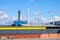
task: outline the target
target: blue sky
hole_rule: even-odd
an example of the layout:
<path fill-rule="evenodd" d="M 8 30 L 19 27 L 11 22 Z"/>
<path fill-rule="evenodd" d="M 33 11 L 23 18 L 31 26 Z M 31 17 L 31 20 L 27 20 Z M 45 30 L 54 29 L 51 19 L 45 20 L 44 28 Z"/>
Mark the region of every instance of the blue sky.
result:
<path fill-rule="evenodd" d="M 59 18 L 60 14 L 60 0 L 0 0 L 0 9 L 3 9 L 4 11 L 3 11 L 5 15 L 6 14 L 7 14 L 9 18 L 16 17 L 17 17 L 17 14 L 18 10 L 21 10 L 21 16 L 26 18 L 26 13 L 27 15 L 26 10 L 26 8 L 29 8 L 30 10 L 30 14 L 31 18 L 34 17 L 32 18 L 37 17 L 33 15 L 34 12 L 38 12 L 36 13 L 40 12 L 41 13 L 37 16 L 42 16 L 46 18 L 46 19 L 50 19 L 51 18 L 51 14 L 47 12 L 49 11 L 50 11 L 50 10 L 55 12 L 55 16 L 58 16 Z M 4 8 L 8 8 L 7 9 L 4 10 L 4 9 Z"/>

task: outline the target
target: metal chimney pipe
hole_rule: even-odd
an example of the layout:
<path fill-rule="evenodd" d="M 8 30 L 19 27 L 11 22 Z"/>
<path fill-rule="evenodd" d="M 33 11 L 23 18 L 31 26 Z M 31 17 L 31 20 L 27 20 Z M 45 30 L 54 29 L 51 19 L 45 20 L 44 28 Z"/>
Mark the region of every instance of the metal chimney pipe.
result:
<path fill-rule="evenodd" d="M 19 9 L 18 11 L 18 21 L 20 21 L 20 13 L 21 13 Z"/>

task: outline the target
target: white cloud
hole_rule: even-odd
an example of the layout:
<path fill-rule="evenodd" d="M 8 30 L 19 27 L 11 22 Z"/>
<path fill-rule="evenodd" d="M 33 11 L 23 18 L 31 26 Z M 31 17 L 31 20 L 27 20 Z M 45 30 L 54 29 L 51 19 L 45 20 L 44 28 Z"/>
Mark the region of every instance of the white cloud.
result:
<path fill-rule="evenodd" d="M 39 15 L 41 13 L 39 12 L 33 12 L 33 15 Z"/>
<path fill-rule="evenodd" d="M 12 20 L 14 21 L 18 20 L 18 17 L 13 17 Z M 23 20 L 23 17 L 21 15 L 20 20 Z"/>
<path fill-rule="evenodd" d="M 8 15 L 6 14 L 2 11 L 0 11 L 0 19 L 4 19 L 8 18 Z"/>
<path fill-rule="evenodd" d="M 38 26 L 43 25 L 49 21 L 45 18 L 41 16 L 42 17 L 38 16 L 40 17 L 33 18 L 29 18 L 29 22 L 30 26 Z"/>
<path fill-rule="evenodd" d="M 5 14 L 1 17 L 4 19 L 8 18 L 8 16 L 9 15 Z"/>
<path fill-rule="evenodd" d="M 40 15 L 40 12 L 33 12 L 33 14 L 36 20 L 38 20 L 40 22 L 44 23 L 48 22 L 46 18 Z"/>
<path fill-rule="evenodd" d="M 34 19 L 30 18 L 29 19 L 29 25 L 32 26 L 37 26 L 38 25 L 38 21 Z"/>
<path fill-rule="evenodd" d="M 60 21 L 60 17 L 58 16 L 54 16 L 53 19 L 53 21 Z M 48 21 L 51 22 L 52 22 L 52 18 Z"/>
<path fill-rule="evenodd" d="M 0 11 L 4 11 L 9 8 L 7 7 L 2 8 L 4 9 L 0 9 Z"/>
<path fill-rule="evenodd" d="M 9 15 L 5 14 L 1 9 L 0 12 L 0 25 L 5 25 L 6 21 L 7 23 L 8 16 Z"/>
<path fill-rule="evenodd" d="M 54 18 L 55 20 L 53 21 L 60 21 L 60 17 L 58 16 L 54 16 Z"/>
<path fill-rule="evenodd" d="M 4 11 L 3 13 L 0 9 L 0 14 L 4 13 Z"/>
<path fill-rule="evenodd" d="M 19 19 L 17 17 L 13 17 L 12 20 L 15 21 Z"/>
<path fill-rule="evenodd" d="M 41 16 L 40 19 L 42 22 L 43 23 L 47 23 L 48 21 L 45 17 Z"/>

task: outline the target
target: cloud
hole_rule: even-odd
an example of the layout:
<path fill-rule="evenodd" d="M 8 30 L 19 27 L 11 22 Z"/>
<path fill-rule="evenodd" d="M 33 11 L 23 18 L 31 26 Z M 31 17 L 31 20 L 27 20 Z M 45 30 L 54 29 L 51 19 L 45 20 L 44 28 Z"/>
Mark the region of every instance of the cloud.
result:
<path fill-rule="evenodd" d="M 4 19 L 8 18 L 8 15 L 6 14 L 2 11 L 0 11 L 0 19 Z"/>
<path fill-rule="evenodd" d="M 33 15 L 39 15 L 41 13 L 39 12 L 33 12 Z"/>
<path fill-rule="evenodd" d="M 47 24 L 47 19 L 44 18 L 44 17 L 41 17 L 37 18 L 33 19 L 35 18 L 29 18 L 29 22 L 30 26 L 40 26 L 45 24 L 46 22 Z"/>
<path fill-rule="evenodd" d="M 38 16 L 40 17 L 33 18 L 29 18 L 29 22 L 30 26 L 38 26 L 43 25 L 49 21 L 45 18 L 41 16 L 42 17 Z"/>
<path fill-rule="evenodd" d="M 48 20 L 44 17 L 40 15 L 40 12 L 33 12 L 33 14 L 35 18 L 35 20 L 38 20 L 39 22 L 46 23 L 47 21 Z"/>
<path fill-rule="evenodd" d="M 53 21 L 60 21 L 60 17 L 58 16 L 54 16 L 54 18 L 55 20 Z"/>
<path fill-rule="evenodd" d="M 4 12 L 0 10 L 0 25 L 5 25 L 6 22 L 8 18 L 8 15 L 4 13 Z"/>
<path fill-rule="evenodd" d="M 18 20 L 18 17 L 13 17 L 12 20 L 14 21 Z M 23 20 L 23 17 L 21 15 L 20 20 Z"/>
<path fill-rule="evenodd" d="M 42 16 L 41 15 L 40 19 L 42 22 L 43 23 L 47 23 L 48 21 L 49 20 L 44 17 Z"/>
<path fill-rule="evenodd" d="M 32 26 L 37 26 L 38 25 L 38 21 L 34 19 L 30 18 L 29 19 L 29 25 Z"/>
<path fill-rule="evenodd" d="M 0 14 L 4 13 L 4 11 L 3 13 L 0 9 Z"/>
<path fill-rule="evenodd" d="M 54 16 L 53 19 L 53 21 L 60 21 L 60 17 L 58 16 Z M 48 21 L 51 22 L 52 22 L 52 18 Z"/>
<path fill-rule="evenodd" d="M 2 8 L 4 9 L 0 9 L 0 11 L 4 11 L 9 8 L 7 7 Z"/>

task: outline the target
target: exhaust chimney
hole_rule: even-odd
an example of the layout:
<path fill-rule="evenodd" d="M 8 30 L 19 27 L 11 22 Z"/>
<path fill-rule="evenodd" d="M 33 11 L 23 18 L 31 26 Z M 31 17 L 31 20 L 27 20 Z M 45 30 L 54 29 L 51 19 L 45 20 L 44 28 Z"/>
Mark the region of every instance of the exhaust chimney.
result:
<path fill-rule="evenodd" d="M 19 9 L 18 11 L 18 21 L 20 21 L 20 13 L 21 13 Z"/>

